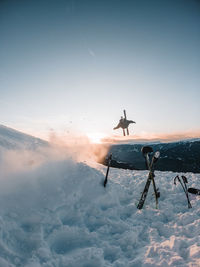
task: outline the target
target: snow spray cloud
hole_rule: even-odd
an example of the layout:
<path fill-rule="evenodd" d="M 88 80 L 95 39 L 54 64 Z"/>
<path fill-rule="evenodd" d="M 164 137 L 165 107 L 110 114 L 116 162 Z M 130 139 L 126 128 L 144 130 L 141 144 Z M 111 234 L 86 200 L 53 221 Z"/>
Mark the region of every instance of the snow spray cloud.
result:
<path fill-rule="evenodd" d="M 54 132 L 49 135 L 49 145 L 44 147 L 40 146 L 36 149 L 25 149 L 24 147 L 15 149 L 0 148 L 0 170 L 1 168 L 0 178 L 9 176 L 10 175 L 12 176 L 16 173 L 24 172 L 32 170 L 38 167 L 46 162 L 53 161 L 66 160 L 68 159 L 81 162 L 85 162 L 92 161 L 101 162 L 107 153 L 109 146 L 105 144 L 95 144 L 91 143 L 87 136 L 69 135 L 64 135 L 60 136 Z"/>
<path fill-rule="evenodd" d="M 35 150 L 27 149 L 11 149 L 13 150 L 5 149 L 0 149 L 0 167 L 1 171 L 0 175 L 0 179 L 5 177 L 12 176 L 15 174 L 24 172 L 32 170 L 38 167 L 45 162 L 50 161 L 56 159 L 58 153 L 54 148 L 54 150 L 50 147 L 39 147 L 39 148 Z"/>
<path fill-rule="evenodd" d="M 64 135 L 59 135 L 54 132 L 51 132 L 49 136 L 49 142 L 53 147 L 63 155 L 70 158 L 75 160 L 84 162 L 91 161 L 101 162 L 102 160 L 106 155 L 110 146 L 110 145 L 106 143 L 98 144 L 92 143 L 88 137 L 83 135 L 70 134 Z"/>

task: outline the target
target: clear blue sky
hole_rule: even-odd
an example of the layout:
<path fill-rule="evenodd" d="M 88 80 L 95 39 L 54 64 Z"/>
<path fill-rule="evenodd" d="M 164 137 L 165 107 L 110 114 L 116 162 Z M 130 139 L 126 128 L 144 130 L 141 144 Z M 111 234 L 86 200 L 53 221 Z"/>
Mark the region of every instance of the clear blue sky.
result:
<path fill-rule="evenodd" d="M 129 119 L 135 120 L 137 124 L 130 127 L 130 131 L 137 135 L 144 133 L 168 133 L 200 130 L 200 87 L 200 2 L 196 0 L 177 0 L 141 1 L 112 0 L 100 1 L 77 0 L 71 1 L 57 0 L 33 0 L 27 1 L 1 0 L 0 5 L 0 123 L 9 126 L 33 133 L 46 133 L 51 129 L 58 131 L 80 132 L 85 134 L 96 132 L 104 133 L 108 135 L 117 134 L 121 135 L 121 131 L 113 131 L 125 108 Z"/>

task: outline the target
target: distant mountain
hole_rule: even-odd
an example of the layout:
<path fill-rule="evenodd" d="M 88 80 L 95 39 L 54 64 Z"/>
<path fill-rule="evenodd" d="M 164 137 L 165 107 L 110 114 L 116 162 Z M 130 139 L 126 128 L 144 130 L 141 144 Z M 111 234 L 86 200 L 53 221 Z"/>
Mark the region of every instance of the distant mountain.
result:
<path fill-rule="evenodd" d="M 163 143 L 137 144 L 126 144 L 114 145 L 109 148 L 108 154 L 112 152 L 113 159 L 110 166 L 114 167 L 126 169 L 139 170 L 145 170 L 146 168 L 144 159 L 142 155 L 141 150 L 142 146 L 147 145 L 151 145 L 154 151 L 160 151 L 160 158 L 156 165 L 156 170 L 164 171 L 183 172 L 187 172 L 200 173 L 200 139 L 193 140 L 188 140 L 176 142 L 167 143 Z M 102 163 L 106 165 L 106 158 L 104 158 Z"/>
<path fill-rule="evenodd" d="M 40 147 L 48 146 L 48 142 L 47 142 L 43 140 L 29 135 L 5 126 L 1 125 L 0 126 L 0 148 L 12 150 L 10 149 L 23 149 L 34 150 Z"/>

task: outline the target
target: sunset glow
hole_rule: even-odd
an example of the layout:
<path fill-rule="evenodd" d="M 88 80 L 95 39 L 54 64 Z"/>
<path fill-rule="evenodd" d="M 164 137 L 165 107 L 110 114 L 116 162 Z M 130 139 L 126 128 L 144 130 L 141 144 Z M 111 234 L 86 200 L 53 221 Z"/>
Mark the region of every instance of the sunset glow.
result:
<path fill-rule="evenodd" d="M 102 143 L 104 138 L 106 138 L 106 135 L 102 133 L 94 132 L 95 133 L 91 133 L 87 134 L 88 139 L 89 137 L 90 142 L 96 144 L 100 144 Z"/>
<path fill-rule="evenodd" d="M 188 131 L 198 131 L 200 123 L 199 107 L 200 92 L 199 88 L 200 80 L 200 30 L 199 1 L 111 1 L 49 1 L 19 1 L 0 1 L 0 15 L 1 21 L 0 34 L 2 41 L 0 45 L 0 91 L 1 95 L 0 104 L 0 124 L 38 136 L 48 136 L 50 131 L 60 135 L 64 134 L 86 136 L 94 143 L 100 143 L 106 135 L 112 138 L 115 134 L 119 138 L 123 137 L 122 129 L 112 130 L 118 124 L 125 108 L 128 120 L 137 122 L 129 126 L 129 132 L 134 139 L 141 138 L 153 138 L 161 135 L 165 136 L 170 134 L 179 133 L 186 136 Z"/>

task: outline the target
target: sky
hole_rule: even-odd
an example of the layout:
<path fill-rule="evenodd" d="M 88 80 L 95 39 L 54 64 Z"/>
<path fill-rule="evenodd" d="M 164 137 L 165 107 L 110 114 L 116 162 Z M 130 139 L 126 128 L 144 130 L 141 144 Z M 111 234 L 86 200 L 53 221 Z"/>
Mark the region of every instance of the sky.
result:
<path fill-rule="evenodd" d="M 166 135 L 194 133 L 198 135 L 200 131 L 199 101 L 200 97 L 200 4 L 199 0 L 154 0 L 150 1 L 138 0 L 109 0 L 105 1 L 71 0 L 18 0 L 0 0 L 0 124 L 15 128 L 40 137 L 47 137 L 50 132 L 55 132 L 69 134 L 82 134 L 90 136 L 122 136 L 122 130 L 113 130 L 126 109 L 128 119 L 133 119 L 137 123 L 130 126 L 129 130 L 132 136 L 147 137 L 158 135 Z"/>

